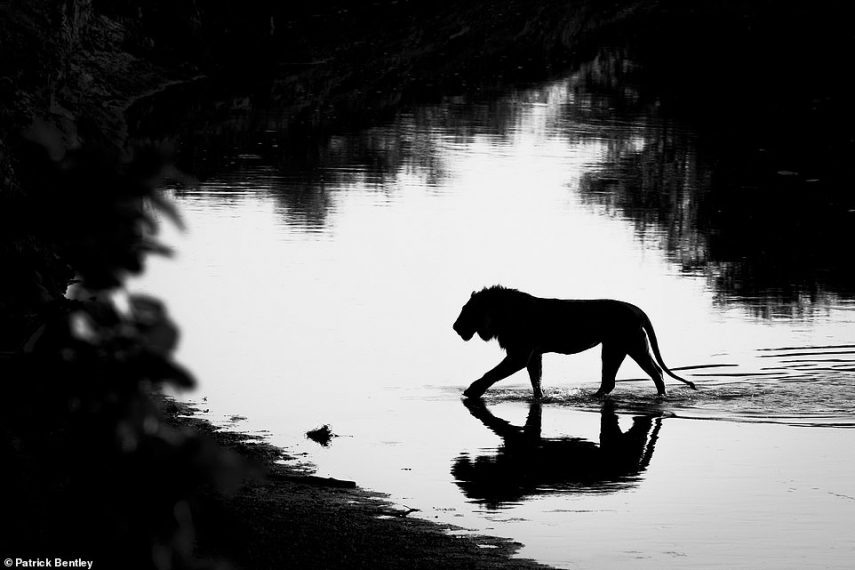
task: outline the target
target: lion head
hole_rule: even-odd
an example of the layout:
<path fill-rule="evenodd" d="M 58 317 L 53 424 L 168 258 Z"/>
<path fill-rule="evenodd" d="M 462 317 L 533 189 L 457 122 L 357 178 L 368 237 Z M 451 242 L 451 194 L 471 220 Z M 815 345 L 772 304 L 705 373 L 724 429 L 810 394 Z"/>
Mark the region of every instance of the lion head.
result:
<path fill-rule="evenodd" d="M 493 329 L 493 320 L 490 313 L 489 305 L 480 293 L 473 292 L 469 300 L 463 307 L 458 317 L 453 326 L 453 328 L 460 336 L 464 341 L 468 341 L 473 337 L 476 332 L 485 342 L 495 337 L 495 333 Z"/>

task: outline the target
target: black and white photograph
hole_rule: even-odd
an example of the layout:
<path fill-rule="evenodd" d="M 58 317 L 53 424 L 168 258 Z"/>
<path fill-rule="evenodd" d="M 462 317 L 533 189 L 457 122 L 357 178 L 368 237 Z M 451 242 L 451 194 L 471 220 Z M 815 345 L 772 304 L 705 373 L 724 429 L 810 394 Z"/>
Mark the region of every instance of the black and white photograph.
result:
<path fill-rule="evenodd" d="M 855 29 L 846 1 L 595 0 L 0 0 L 0 506 L 2 567 L 171 570 L 530 569 L 852 569 L 855 563 Z"/>

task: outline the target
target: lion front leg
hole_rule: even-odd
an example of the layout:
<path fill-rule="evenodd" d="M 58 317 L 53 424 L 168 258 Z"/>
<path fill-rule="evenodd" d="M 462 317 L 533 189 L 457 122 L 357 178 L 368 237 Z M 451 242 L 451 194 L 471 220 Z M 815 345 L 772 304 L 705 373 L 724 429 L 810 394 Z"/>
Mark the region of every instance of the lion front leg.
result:
<path fill-rule="evenodd" d="M 508 354 L 498 365 L 486 373 L 479 379 L 474 382 L 465 390 L 463 394 L 465 398 L 480 398 L 492 385 L 501 380 L 520 370 L 525 366 L 527 362 L 526 358 L 522 358 L 517 355 L 512 355 Z"/>
<path fill-rule="evenodd" d="M 534 352 L 531 356 L 528 362 L 527 367 L 533 391 L 533 398 L 536 400 L 540 400 L 543 398 L 543 394 L 541 385 L 542 369 L 542 354 Z"/>

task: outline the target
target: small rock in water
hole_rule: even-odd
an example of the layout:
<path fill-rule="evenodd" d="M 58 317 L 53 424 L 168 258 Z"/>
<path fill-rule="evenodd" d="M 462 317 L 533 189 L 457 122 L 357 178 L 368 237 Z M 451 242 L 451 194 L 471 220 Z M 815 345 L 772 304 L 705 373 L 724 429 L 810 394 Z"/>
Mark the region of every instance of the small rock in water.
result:
<path fill-rule="evenodd" d="M 322 427 L 312 430 L 306 432 L 306 437 L 316 442 L 325 447 L 329 445 L 332 438 L 337 436 L 331 431 L 329 424 L 322 425 Z"/>

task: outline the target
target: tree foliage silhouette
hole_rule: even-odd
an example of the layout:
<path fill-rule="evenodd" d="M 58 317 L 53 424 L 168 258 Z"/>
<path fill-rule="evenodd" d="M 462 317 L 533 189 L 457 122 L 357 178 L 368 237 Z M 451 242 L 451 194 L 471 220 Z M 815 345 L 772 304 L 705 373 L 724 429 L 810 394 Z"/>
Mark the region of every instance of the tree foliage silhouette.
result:
<path fill-rule="evenodd" d="M 18 307 L 19 319 L 3 319 L 17 325 L 17 336 L 8 333 L 0 365 L 5 391 L 0 410 L 0 448 L 6 468 L 6 481 L 0 488 L 4 515 L 11 524 L 0 540 L 4 556 L 41 558 L 58 556 L 89 559 L 102 568 L 206 568 L 194 555 L 193 500 L 200 487 L 235 485 L 243 475 L 237 460 L 211 443 L 165 423 L 154 396 L 160 386 L 192 387 L 193 377 L 172 359 L 179 333 L 159 299 L 126 293 L 123 284 L 128 275 L 141 272 L 147 255 L 169 251 L 155 240 L 158 213 L 178 222 L 177 212 L 156 192 L 170 171 L 165 155 L 154 149 L 141 149 L 129 157 L 88 149 L 64 150 L 59 132 L 39 123 L 29 130 L 19 149 L 16 172 L 22 193 L 3 192 L 4 252 L 29 250 L 20 244 L 36 243 L 51 256 L 50 269 L 3 255 L 16 272 L 5 280 L 17 282 L 16 289 L 31 288 L 30 302 Z M 52 294 L 45 283 L 67 276 L 71 284 L 65 296 Z"/>

